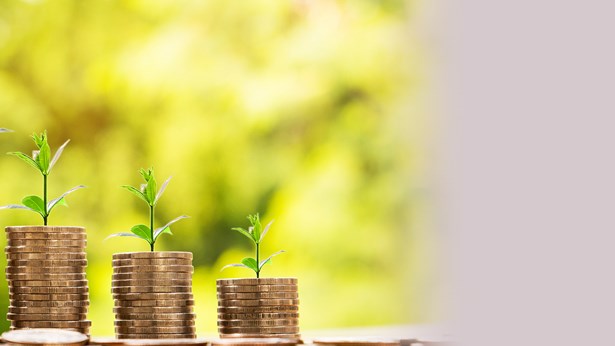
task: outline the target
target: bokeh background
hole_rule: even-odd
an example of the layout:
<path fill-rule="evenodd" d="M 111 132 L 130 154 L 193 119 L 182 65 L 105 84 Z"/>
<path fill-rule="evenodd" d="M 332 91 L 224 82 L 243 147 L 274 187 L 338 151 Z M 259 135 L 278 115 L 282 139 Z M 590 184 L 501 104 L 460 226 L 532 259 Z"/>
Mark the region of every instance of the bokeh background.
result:
<path fill-rule="evenodd" d="M 308 1 L 253 0 L 245 1 L 54 0 L 0 1 L 0 126 L 16 131 L 0 135 L 0 152 L 33 150 L 30 133 L 48 130 L 53 152 L 66 138 L 72 140 L 50 177 L 50 197 L 81 183 L 89 187 L 68 197 L 69 208 L 56 209 L 50 218 L 51 225 L 79 225 L 87 227 L 92 330 L 93 335 L 112 335 L 111 256 L 115 252 L 148 250 L 146 242 L 131 238 L 104 239 L 109 235 L 147 221 L 147 206 L 119 186 L 140 184 L 139 168 L 153 166 L 159 181 L 174 177 L 157 209 L 157 225 L 185 213 L 192 217 L 173 226 L 174 236 L 162 236 L 156 249 L 194 252 L 194 288 L 199 336 L 216 333 L 216 278 L 253 276 L 250 271 L 234 268 L 220 273 L 220 268 L 253 253 L 250 244 L 230 227 L 247 225 L 246 214 L 260 212 L 265 222 L 276 219 L 263 247 L 264 255 L 282 249 L 287 250 L 262 272 L 264 276 L 298 276 L 300 283 L 302 330 L 434 322 L 438 318 L 432 297 L 435 288 L 433 241 L 425 165 L 428 134 L 424 106 L 427 58 L 415 25 L 421 12 L 421 1 L 318 0 Z M 0 156 L 0 205 L 18 203 L 25 195 L 41 193 L 42 180 L 35 170 L 13 157 Z M 0 226 L 38 224 L 42 221 L 34 213 L 7 209 L 0 214 Z M 5 280 L 0 283 L 0 315 L 5 315 L 9 299 Z M 1 317 L 0 327 L 7 329 L 9 324 Z"/>

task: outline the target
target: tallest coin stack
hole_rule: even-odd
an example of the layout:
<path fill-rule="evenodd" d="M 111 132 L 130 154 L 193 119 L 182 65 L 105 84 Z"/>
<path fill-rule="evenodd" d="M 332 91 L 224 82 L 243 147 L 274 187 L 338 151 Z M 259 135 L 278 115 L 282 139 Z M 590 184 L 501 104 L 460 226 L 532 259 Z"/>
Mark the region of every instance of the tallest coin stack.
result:
<path fill-rule="evenodd" d="M 55 328 L 70 329 L 89 334 L 90 321 L 86 320 L 89 303 L 88 284 L 85 271 L 87 264 L 85 248 L 87 240 L 85 229 L 81 227 L 51 226 L 18 226 L 6 228 L 7 244 L 5 250 L 7 258 L 6 277 L 8 282 L 10 305 L 8 309 L 7 319 L 11 322 L 11 329 L 28 328 Z"/>

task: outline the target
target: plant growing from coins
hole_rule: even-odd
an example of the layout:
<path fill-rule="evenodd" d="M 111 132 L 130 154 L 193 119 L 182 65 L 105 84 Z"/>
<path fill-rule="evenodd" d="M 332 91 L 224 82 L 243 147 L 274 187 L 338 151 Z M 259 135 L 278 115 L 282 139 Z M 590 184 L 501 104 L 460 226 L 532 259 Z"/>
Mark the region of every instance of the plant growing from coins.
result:
<path fill-rule="evenodd" d="M 123 237 L 136 237 L 145 240 L 150 246 L 150 251 L 154 251 L 155 244 L 159 236 L 163 234 L 172 234 L 170 226 L 176 222 L 189 216 L 182 215 L 170 221 L 162 227 L 154 229 L 155 208 L 160 198 L 164 192 L 167 186 L 170 181 L 171 177 L 166 179 L 158 190 L 153 168 L 145 169 L 138 170 L 145 182 L 138 188 L 128 185 L 122 186 L 147 204 L 149 209 L 149 227 L 143 224 L 136 225 L 131 228 L 131 233 L 126 232 L 113 234 L 107 238 L 120 236 Z"/>
<path fill-rule="evenodd" d="M 65 192 L 58 197 L 48 201 L 48 177 L 52 169 L 60 157 L 63 151 L 70 141 L 69 139 L 60 146 L 53 157 L 51 157 L 51 150 L 48 142 L 46 130 L 39 135 L 35 133 L 31 136 L 37 148 L 33 153 L 31 157 L 21 152 L 9 152 L 8 154 L 19 158 L 39 171 L 43 178 L 43 192 L 42 197 L 35 195 L 26 196 L 22 201 L 23 205 L 15 204 L 0 207 L 0 209 L 26 209 L 38 213 L 43 219 L 44 225 L 48 225 L 48 219 L 51 212 L 57 205 L 67 206 L 65 199 L 66 196 L 74 191 L 86 187 L 81 184 Z"/>
<path fill-rule="evenodd" d="M 231 228 L 242 234 L 255 244 L 256 250 L 256 254 L 255 258 L 247 257 L 242 259 L 241 263 L 230 264 L 223 267 L 221 271 L 230 267 L 242 267 L 250 269 L 256 273 L 256 277 L 259 278 L 261 270 L 266 264 L 270 262 L 273 257 L 285 252 L 284 250 L 277 251 L 265 259 L 260 262 L 260 245 L 271 226 L 274 220 L 270 221 L 263 229 L 262 227 L 259 214 L 257 213 L 247 217 L 251 224 L 251 226 L 246 230 L 240 227 Z"/>

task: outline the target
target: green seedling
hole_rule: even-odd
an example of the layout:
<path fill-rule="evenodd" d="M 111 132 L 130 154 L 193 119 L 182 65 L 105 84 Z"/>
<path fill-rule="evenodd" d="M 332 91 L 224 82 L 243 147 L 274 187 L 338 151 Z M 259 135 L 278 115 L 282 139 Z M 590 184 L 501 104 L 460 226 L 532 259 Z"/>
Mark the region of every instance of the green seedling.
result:
<path fill-rule="evenodd" d="M 273 257 L 286 251 L 282 250 L 274 253 L 260 262 L 260 245 L 269 230 L 273 220 L 268 223 L 263 230 L 260 220 L 259 214 L 258 213 L 254 215 L 250 215 L 247 217 L 251 224 L 248 230 L 238 227 L 232 229 L 242 234 L 255 244 L 256 248 L 256 257 L 254 258 L 249 257 L 245 258 L 239 263 L 226 265 L 221 270 L 231 267 L 242 267 L 250 269 L 256 273 L 256 277 L 259 278 L 263 266 L 270 262 Z"/>
<path fill-rule="evenodd" d="M 47 196 L 48 184 L 48 177 L 52 169 L 55 165 L 70 140 L 66 140 L 58 149 L 52 159 L 51 156 L 51 150 L 47 140 L 47 135 L 46 131 L 38 135 L 36 133 L 31 136 L 38 150 L 34 150 L 31 157 L 21 152 L 10 152 L 7 154 L 16 156 L 39 171 L 43 178 L 43 193 L 42 198 L 35 195 L 25 197 L 22 201 L 23 205 L 16 204 L 4 206 L 0 206 L 0 209 L 24 209 L 33 211 L 39 214 L 43 219 L 44 225 L 48 225 L 48 217 L 55 206 L 60 205 L 68 206 L 65 200 L 66 196 L 74 191 L 86 187 L 81 185 L 72 188 L 56 198 L 49 201 Z"/>
<path fill-rule="evenodd" d="M 145 181 L 138 189 L 132 186 L 126 185 L 122 186 L 147 204 L 149 208 L 150 222 L 150 227 L 143 224 L 133 226 L 130 233 L 126 232 L 113 234 L 106 238 L 121 236 L 122 237 L 136 237 L 147 241 L 150 246 L 150 249 L 153 253 L 155 244 L 159 236 L 163 234 L 172 234 L 170 226 L 176 222 L 189 216 L 184 215 L 177 217 L 161 227 L 154 229 L 155 207 L 170 181 L 171 177 L 166 179 L 159 190 L 157 190 L 157 184 L 154 175 L 153 168 L 148 169 L 140 169 L 139 172 Z"/>

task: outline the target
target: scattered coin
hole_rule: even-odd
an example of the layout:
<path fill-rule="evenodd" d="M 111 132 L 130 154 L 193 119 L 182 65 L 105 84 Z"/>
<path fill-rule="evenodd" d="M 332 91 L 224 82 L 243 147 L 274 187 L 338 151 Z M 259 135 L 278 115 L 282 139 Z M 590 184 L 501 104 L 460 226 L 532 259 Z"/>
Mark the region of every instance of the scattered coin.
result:
<path fill-rule="evenodd" d="M 85 345 L 89 339 L 88 336 L 78 332 L 58 329 L 44 329 L 30 329 L 16 330 L 5 332 L 1 335 L 3 340 L 9 343 L 20 345 L 68 345 L 72 346 Z"/>
<path fill-rule="evenodd" d="M 295 292 L 299 289 L 297 285 L 262 285 L 235 285 L 221 286 L 217 286 L 218 293 L 223 293 L 260 292 L 277 292 L 286 291 Z"/>
<path fill-rule="evenodd" d="M 162 265 L 133 265 L 113 266 L 113 273 L 133 273 L 154 272 L 159 273 L 157 272 L 189 273 L 193 273 L 195 268 L 191 265 Z"/>
<path fill-rule="evenodd" d="M 143 258 L 147 259 L 156 258 L 171 258 L 188 259 L 192 260 L 192 253 L 188 252 L 174 252 L 161 251 L 157 252 L 137 252 L 119 253 L 113 254 L 113 260 L 124 259 L 139 259 Z"/>

